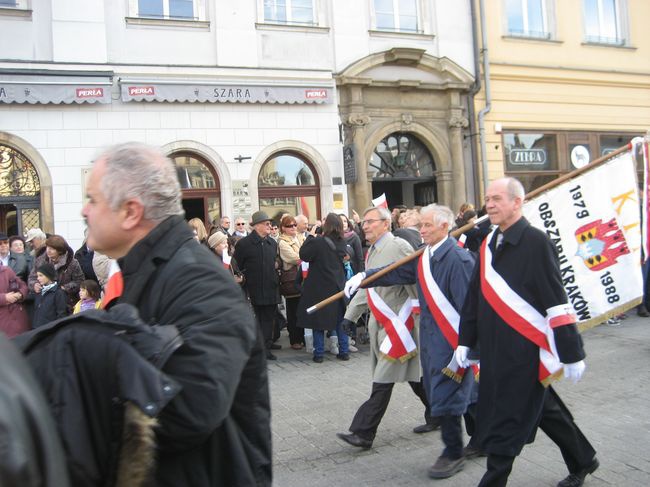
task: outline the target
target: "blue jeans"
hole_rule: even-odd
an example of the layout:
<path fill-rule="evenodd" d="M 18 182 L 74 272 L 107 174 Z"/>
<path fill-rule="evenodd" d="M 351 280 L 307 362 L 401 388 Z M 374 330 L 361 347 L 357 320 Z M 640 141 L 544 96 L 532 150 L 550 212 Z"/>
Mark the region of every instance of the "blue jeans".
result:
<path fill-rule="evenodd" d="M 335 330 L 338 341 L 340 354 L 349 354 L 349 338 L 343 329 L 342 322 L 342 316 L 338 321 Z M 314 357 L 322 357 L 324 353 L 325 330 L 319 330 L 313 329 L 313 335 Z"/>

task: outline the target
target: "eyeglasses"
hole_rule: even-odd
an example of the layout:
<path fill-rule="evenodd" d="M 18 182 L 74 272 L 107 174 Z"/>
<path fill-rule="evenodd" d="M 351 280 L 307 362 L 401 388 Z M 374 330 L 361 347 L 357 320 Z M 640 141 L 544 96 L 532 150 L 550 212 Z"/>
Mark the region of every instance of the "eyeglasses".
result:
<path fill-rule="evenodd" d="M 360 223 L 363 225 L 369 225 L 375 222 L 380 221 L 386 221 L 383 219 L 366 219 L 368 220 L 364 220 Z"/>
<path fill-rule="evenodd" d="M 236 223 L 237 226 L 243 226 L 246 224 L 244 223 Z"/>
<path fill-rule="evenodd" d="M 297 227 L 297 224 L 293 223 L 295 224 L 284 225 L 285 228 L 293 228 Z"/>

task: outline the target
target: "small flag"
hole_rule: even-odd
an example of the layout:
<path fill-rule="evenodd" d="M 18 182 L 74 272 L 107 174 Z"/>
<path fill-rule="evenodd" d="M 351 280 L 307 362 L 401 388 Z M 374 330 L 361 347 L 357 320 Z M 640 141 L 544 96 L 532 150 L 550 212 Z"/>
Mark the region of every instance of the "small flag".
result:
<path fill-rule="evenodd" d="M 225 269 L 230 269 L 232 257 L 228 254 L 226 250 L 224 250 L 222 254 L 222 258 L 223 264 Z"/>
<path fill-rule="evenodd" d="M 380 196 L 372 200 L 372 203 L 374 207 L 379 207 L 388 209 L 388 205 L 385 193 L 382 193 Z"/>
<path fill-rule="evenodd" d="M 464 248 L 467 238 L 468 237 L 464 234 L 463 234 L 459 237 L 458 242 L 459 247 Z"/>
<path fill-rule="evenodd" d="M 303 262 L 301 261 L 300 263 L 301 267 L 301 271 L 303 280 L 307 278 L 309 267 L 309 262 Z"/>
<path fill-rule="evenodd" d="M 124 286 L 122 273 L 116 260 L 111 260 L 108 280 L 104 287 L 104 296 L 102 302 L 102 308 L 107 308 L 110 303 L 121 296 Z"/>

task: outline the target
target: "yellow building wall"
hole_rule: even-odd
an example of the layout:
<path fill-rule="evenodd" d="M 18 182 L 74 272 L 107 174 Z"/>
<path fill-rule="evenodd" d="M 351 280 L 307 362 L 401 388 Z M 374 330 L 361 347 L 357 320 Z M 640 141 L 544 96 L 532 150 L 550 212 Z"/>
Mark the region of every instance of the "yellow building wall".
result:
<path fill-rule="evenodd" d="M 504 174 L 503 152 L 501 135 L 495 132 L 495 123 L 501 123 L 503 130 L 523 129 L 572 130 L 583 132 L 602 131 L 646 133 L 650 128 L 650 0 L 627 0 L 627 15 L 629 26 L 629 46 L 623 47 L 585 45 L 584 41 L 583 0 L 554 0 L 556 37 L 550 41 L 517 39 L 505 36 L 507 27 L 503 0 L 485 0 L 492 103 L 492 108 L 485 119 L 489 180 L 500 177 Z M 476 114 L 485 106 L 484 84 L 483 89 L 475 98 Z"/>

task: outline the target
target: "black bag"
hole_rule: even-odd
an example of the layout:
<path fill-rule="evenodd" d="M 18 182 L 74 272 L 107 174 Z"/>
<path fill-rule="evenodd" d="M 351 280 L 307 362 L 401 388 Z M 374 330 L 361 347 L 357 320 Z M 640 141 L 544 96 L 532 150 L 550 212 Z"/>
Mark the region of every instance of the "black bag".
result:
<path fill-rule="evenodd" d="M 281 266 L 280 271 L 279 281 L 280 287 L 280 292 L 282 296 L 289 297 L 295 297 L 300 295 L 300 291 L 298 289 L 296 285 L 296 280 L 298 273 L 299 269 L 299 265 L 295 265 L 288 268 L 290 269 L 284 270 Z"/>

